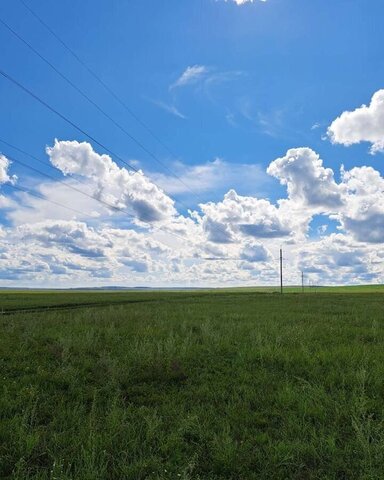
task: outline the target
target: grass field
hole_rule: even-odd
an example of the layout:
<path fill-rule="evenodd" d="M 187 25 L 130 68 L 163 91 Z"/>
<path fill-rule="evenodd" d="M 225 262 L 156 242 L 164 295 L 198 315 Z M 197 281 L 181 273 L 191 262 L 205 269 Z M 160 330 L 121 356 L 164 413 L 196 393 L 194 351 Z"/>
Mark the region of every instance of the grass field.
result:
<path fill-rule="evenodd" d="M 81 479 L 159 479 L 242 480 L 277 479 L 384 479 L 384 290 L 379 287 L 361 287 L 353 290 L 319 289 L 316 293 L 279 295 L 250 289 L 196 292 L 4 292 L 0 294 L 1 321 L 0 468 L 0 479 Z"/>

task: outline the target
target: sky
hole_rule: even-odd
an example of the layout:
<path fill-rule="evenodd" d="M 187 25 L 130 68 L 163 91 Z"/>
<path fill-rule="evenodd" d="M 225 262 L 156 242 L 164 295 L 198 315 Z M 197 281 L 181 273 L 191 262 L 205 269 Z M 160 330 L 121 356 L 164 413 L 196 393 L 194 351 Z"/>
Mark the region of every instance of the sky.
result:
<path fill-rule="evenodd" d="M 279 249 L 284 249 L 284 280 L 291 285 L 300 283 L 302 271 L 307 285 L 367 284 L 384 282 L 384 166 L 384 63 L 382 59 L 384 4 L 379 0 L 169 0 L 162 2 L 143 0 L 61 0 L 4 0 L 0 6 L 0 88 L 1 110 L 0 133 L 0 287 L 87 287 L 108 285 L 170 287 L 277 285 Z"/>

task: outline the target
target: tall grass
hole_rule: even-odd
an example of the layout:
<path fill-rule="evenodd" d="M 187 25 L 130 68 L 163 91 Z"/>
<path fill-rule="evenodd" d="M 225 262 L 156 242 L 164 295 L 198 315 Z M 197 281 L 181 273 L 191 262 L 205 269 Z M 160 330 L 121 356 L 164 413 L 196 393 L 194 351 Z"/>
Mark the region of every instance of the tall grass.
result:
<path fill-rule="evenodd" d="M 65 312 L 18 314 L 1 318 L 0 479 L 133 479 L 194 479 L 207 480 L 230 479 L 382 479 L 384 468 L 384 357 L 383 300 L 380 294 L 350 295 L 326 294 L 277 296 L 272 294 L 226 293 L 183 295 L 162 294 L 149 302 Z"/>

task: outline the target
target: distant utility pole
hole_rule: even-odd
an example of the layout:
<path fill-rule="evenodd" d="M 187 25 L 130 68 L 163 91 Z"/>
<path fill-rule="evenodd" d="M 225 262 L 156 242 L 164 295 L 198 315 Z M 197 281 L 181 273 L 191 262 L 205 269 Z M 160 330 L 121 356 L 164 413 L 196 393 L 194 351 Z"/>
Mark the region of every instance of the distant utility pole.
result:
<path fill-rule="evenodd" d="M 280 251 L 280 293 L 283 294 L 283 252 L 281 248 Z"/>
<path fill-rule="evenodd" d="M 301 272 L 302 282 L 302 293 L 304 293 L 304 271 Z"/>

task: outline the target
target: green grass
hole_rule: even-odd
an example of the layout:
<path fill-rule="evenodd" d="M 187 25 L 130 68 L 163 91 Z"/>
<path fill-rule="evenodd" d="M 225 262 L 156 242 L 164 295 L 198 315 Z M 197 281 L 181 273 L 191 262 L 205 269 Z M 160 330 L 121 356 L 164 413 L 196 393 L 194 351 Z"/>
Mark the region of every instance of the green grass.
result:
<path fill-rule="evenodd" d="M 16 314 L 1 316 L 0 357 L 0 479 L 34 479 L 133 479 L 267 480 L 314 479 L 382 479 L 384 470 L 384 297 L 379 293 L 363 293 L 361 289 L 353 295 L 338 292 L 283 296 L 246 290 L 237 291 L 116 293 L 40 292 L 0 293 L 0 305 L 6 311 L 19 308 L 98 303 L 96 308 Z"/>
<path fill-rule="evenodd" d="M 97 291 L 87 290 L 80 291 L 60 290 L 0 290 L 0 313 L 16 310 L 24 309 L 65 307 L 70 306 L 77 306 L 121 304 L 154 301 L 166 302 L 173 299 L 206 295 L 240 294 L 261 293 L 279 293 L 279 287 L 247 287 L 243 288 L 210 289 L 177 291 L 173 290 L 166 291 L 162 290 L 105 291 L 101 290 Z M 305 294 L 330 293 L 384 293 L 384 285 L 358 285 L 360 286 L 328 287 L 305 287 Z M 301 293 L 301 287 L 295 286 L 284 287 L 284 293 Z"/>

